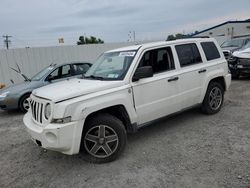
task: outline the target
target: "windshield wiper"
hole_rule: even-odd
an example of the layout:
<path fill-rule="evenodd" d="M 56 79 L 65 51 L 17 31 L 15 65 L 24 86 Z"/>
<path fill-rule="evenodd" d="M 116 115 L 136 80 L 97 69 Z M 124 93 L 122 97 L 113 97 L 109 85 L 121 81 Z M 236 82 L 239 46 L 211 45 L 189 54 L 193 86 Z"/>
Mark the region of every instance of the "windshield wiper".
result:
<path fill-rule="evenodd" d="M 228 45 L 226 46 L 222 46 L 225 47 L 240 47 L 237 45 Z"/>
<path fill-rule="evenodd" d="M 104 77 L 92 75 L 88 75 L 90 76 L 84 76 L 84 78 L 89 78 L 99 80 L 103 80 L 104 78 Z"/>

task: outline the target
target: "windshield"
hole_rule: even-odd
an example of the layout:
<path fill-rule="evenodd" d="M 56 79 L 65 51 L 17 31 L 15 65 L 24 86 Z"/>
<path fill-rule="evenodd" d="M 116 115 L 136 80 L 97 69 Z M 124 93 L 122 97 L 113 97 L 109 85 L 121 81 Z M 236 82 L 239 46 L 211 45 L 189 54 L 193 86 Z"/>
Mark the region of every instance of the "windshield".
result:
<path fill-rule="evenodd" d="M 85 75 L 84 78 L 87 79 L 111 80 L 123 80 L 136 54 L 136 51 L 118 51 L 120 52 L 115 52 L 105 53 L 101 55 L 89 70 Z"/>
<path fill-rule="evenodd" d="M 50 70 L 54 69 L 54 66 L 50 66 L 48 67 L 47 67 L 35 75 L 30 79 L 33 81 L 38 81 L 42 79 L 48 72 L 48 71 L 52 71 Z"/>
<path fill-rule="evenodd" d="M 243 46 L 240 50 L 244 50 L 248 48 L 250 48 L 250 42 L 247 43 L 247 44 Z"/>
<path fill-rule="evenodd" d="M 232 40 L 226 41 L 220 46 L 223 47 L 241 47 L 243 45 L 244 39 L 234 39 Z"/>

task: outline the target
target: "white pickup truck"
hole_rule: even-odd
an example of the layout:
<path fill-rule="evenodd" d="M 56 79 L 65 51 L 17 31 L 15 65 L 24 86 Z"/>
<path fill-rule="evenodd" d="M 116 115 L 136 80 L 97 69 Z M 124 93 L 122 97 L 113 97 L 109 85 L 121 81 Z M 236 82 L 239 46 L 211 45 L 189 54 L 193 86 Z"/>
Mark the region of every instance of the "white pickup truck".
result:
<path fill-rule="evenodd" d="M 44 148 L 70 155 L 79 153 L 81 151 L 85 154 L 84 158 L 92 162 L 108 162 L 116 159 L 126 146 L 127 133 L 134 132 L 158 119 L 187 109 L 198 105 L 205 114 L 215 114 L 222 108 L 224 93 L 228 89 L 231 82 L 231 75 L 228 70 L 228 65 L 219 46 L 215 40 L 210 38 L 196 38 L 164 42 L 160 42 L 137 45 L 113 50 L 103 53 L 82 79 L 73 79 L 50 85 L 34 90 L 29 100 L 30 108 L 28 112 L 24 117 L 24 123 L 29 133 L 36 144 Z"/>

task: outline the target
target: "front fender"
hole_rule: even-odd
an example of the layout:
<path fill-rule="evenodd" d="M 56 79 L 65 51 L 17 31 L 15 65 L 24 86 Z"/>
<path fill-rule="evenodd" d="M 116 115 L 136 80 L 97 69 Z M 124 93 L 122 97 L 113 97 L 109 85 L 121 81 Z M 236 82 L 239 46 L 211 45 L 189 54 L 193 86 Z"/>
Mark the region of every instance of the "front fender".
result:
<path fill-rule="evenodd" d="M 80 100 L 75 102 L 69 105 L 65 104 L 66 110 L 64 114 L 64 117 L 71 116 L 73 121 L 74 120 L 79 120 L 86 119 L 88 115 L 89 115 L 94 112 L 110 107 L 118 105 L 123 105 L 125 108 L 129 116 L 131 123 L 137 122 L 137 115 L 134 107 L 133 100 L 133 95 L 130 88 L 124 88 L 126 89 L 119 90 L 101 95 L 97 96 L 94 96 L 85 100 L 78 99 Z"/>

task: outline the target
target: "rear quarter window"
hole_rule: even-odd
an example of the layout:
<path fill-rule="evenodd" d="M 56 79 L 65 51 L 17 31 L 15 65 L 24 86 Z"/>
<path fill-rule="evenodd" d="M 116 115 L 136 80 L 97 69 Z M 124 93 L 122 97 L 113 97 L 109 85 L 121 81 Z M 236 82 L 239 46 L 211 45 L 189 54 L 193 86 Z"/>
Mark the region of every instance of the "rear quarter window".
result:
<path fill-rule="evenodd" d="M 207 61 L 209 61 L 220 58 L 220 54 L 215 44 L 213 43 L 215 42 L 201 42 L 201 45 L 205 54 Z"/>

